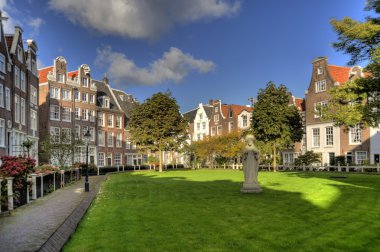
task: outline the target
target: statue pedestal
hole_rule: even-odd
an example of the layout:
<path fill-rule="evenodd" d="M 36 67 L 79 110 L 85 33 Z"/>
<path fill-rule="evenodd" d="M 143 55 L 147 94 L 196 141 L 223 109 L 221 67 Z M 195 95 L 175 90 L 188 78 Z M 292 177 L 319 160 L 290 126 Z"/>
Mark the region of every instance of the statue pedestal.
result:
<path fill-rule="evenodd" d="M 256 183 L 244 183 L 242 189 L 241 187 L 241 192 L 244 193 L 260 193 L 262 190 L 258 184 Z"/>

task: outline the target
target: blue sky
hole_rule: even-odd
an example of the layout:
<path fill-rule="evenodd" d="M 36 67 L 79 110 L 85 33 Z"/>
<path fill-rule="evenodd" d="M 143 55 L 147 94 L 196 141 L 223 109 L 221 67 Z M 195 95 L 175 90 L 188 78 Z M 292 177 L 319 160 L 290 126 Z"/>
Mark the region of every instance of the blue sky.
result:
<path fill-rule="evenodd" d="M 195 108 L 201 102 L 206 103 L 211 99 L 221 99 L 223 103 L 249 104 L 248 98 L 256 96 L 258 90 L 264 87 L 268 81 L 273 81 L 277 84 L 285 84 L 295 96 L 303 97 L 311 79 L 311 61 L 318 56 L 328 56 L 330 65 L 345 65 L 349 60 L 348 56 L 334 50 L 331 45 L 336 40 L 336 36 L 329 23 L 330 18 L 341 18 L 348 16 L 361 21 L 367 13 L 363 11 L 365 0 L 322 0 L 316 1 L 294 0 L 153 0 L 142 1 L 122 0 L 107 1 L 87 0 L 30 0 L 20 1 L 0 0 L 0 7 L 10 19 L 5 24 L 5 29 L 10 32 L 15 24 L 21 25 L 24 31 L 24 39 L 33 38 L 38 42 L 39 66 L 49 66 L 58 55 L 67 58 L 69 70 L 74 70 L 82 64 L 87 64 L 91 67 L 93 79 L 102 79 L 106 72 L 114 87 L 126 91 L 141 101 L 157 92 L 170 90 L 179 103 L 182 112 Z"/>

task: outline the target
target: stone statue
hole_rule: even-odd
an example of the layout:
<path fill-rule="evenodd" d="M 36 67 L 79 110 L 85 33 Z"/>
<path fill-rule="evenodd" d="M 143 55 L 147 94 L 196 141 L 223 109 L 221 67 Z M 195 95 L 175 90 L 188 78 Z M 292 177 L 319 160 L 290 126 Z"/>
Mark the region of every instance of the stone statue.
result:
<path fill-rule="evenodd" d="M 244 149 L 242 159 L 243 157 L 243 161 L 244 181 L 242 189 L 241 187 L 241 192 L 246 193 L 257 193 L 262 191 L 258 183 L 258 171 L 259 153 L 255 145 L 254 144 L 254 139 L 255 139 L 253 135 L 249 134 L 245 136 L 245 140 L 246 144 Z"/>

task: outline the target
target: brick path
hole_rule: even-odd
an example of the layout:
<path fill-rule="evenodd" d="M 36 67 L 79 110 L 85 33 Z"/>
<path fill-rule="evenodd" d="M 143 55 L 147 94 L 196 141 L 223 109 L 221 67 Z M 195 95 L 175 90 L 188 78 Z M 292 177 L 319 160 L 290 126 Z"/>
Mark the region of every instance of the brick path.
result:
<path fill-rule="evenodd" d="M 76 227 L 78 223 L 96 195 L 101 183 L 106 179 L 106 176 L 90 177 L 90 193 L 84 193 L 84 178 L 74 184 L 58 190 L 42 198 L 39 198 L 30 204 L 22 206 L 13 211 L 10 216 L 0 216 L 0 251 L 8 252 L 17 251 L 37 251 L 41 249 L 43 251 L 59 251 Z"/>

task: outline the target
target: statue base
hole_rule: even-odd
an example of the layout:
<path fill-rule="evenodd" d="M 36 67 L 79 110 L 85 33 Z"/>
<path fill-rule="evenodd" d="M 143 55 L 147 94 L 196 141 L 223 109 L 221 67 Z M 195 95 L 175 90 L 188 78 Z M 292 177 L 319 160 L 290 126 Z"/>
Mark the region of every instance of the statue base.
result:
<path fill-rule="evenodd" d="M 241 192 L 244 193 L 260 193 L 262 190 L 259 185 L 255 183 L 251 184 L 245 184 L 244 182 L 242 189 L 241 187 Z"/>

